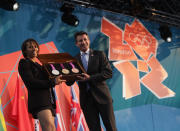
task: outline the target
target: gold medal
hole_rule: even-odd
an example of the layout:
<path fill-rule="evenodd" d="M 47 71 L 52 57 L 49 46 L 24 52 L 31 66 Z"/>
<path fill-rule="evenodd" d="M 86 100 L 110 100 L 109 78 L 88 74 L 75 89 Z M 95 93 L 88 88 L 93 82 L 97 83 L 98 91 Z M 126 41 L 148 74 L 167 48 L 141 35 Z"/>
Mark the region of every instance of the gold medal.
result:
<path fill-rule="evenodd" d="M 64 68 L 63 70 L 62 68 L 62 73 L 67 74 L 69 74 L 69 70 L 68 70 Z"/>
<path fill-rule="evenodd" d="M 67 74 L 71 73 L 70 72 L 69 70 L 65 68 L 63 64 L 60 64 L 62 68 L 62 73 Z"/>

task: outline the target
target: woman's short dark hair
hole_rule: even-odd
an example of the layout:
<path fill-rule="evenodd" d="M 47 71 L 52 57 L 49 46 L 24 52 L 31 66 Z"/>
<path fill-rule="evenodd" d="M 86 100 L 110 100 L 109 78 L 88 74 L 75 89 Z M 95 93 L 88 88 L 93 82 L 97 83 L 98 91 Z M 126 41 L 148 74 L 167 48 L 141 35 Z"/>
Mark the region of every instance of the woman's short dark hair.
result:
<path fill-rule="evenodd" d="M 87 32 L 83 31 L 78 31 L 80 32 L 76 32 L 74 35 L 75 40 L 77 40 L 77 36 L 81 35 L 85 35 L 84 34 L 88 36 Z"/>
<path fill-rule="evenodd" d="M 36 40 L 35 40 L 31 38 L 30 38 L 26 40 L 22 43 L 21 50 L 24 57 L 25 58 L 27 58 L 26 49 L 27 51 L 27 44 L 29 43 L 33 44 L 32 43 L 36 44 L 36 45 L 38 48 L 38 54 L 39 52 L 39 45 Z"/>

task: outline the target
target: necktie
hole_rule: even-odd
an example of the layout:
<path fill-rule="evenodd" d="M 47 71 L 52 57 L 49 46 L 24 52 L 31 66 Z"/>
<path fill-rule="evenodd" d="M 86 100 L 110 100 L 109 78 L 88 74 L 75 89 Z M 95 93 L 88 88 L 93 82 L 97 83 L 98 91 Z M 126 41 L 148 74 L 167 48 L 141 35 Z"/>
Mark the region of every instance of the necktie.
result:
<path fill-rule="evenodd" d="M 87 53 L 82 53 L 82 57 L 81 60 L 82 58 L 82 63 L 85 70 L 87 71 L 88 66 L 87 55 L 86 57 Z"/>
<path fill-rule="evenodd" d="M 85 53 L 82 53 L 81 60 L 82 58 L 82 63 L 85 70 L 87 71 L 88 65 L 87 55 L 89 54 Z M 90 88 L 89 84 L 88 83 L 86 84 L 87 86 L 86 90 L 88 91 Z"/>

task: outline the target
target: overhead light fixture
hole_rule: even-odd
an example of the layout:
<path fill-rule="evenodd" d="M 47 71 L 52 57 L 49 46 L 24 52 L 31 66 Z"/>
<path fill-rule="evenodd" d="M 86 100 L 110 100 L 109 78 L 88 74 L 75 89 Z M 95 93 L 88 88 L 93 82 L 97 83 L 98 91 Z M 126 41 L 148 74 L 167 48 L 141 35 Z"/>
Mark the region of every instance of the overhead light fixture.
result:
<path fill-rule="evenodd" d="M 168 26 L 166 25 L 162 25 L 159 27 L 159 31 L 162 39 L 163 39 L 167 42 L 171 42 L 172 40 L 172 34 Z"/>
<path fill-rule="evenodd" d="M 19 9 L 19 6 L 18 2 L 17 2 L 14 0 L 0 0 L 0 8 L 11 11 L 15 11 Z"/>
<path fill-rule="evenodd" d="M 78 26 L 79 22 L 78 18 L 74 15 L 72 13 L 74 10 L 74 6 L 71 4 L 69 4 L 65 3 L 65 5 L 64 3 L 60 9 L 61 12 L 64 12 L 61 18 L 62 21 L 67 24 L 73 26 Z"/>
<path fill-rule="evenodd" d="M 67 25 L 76 26 L 79 24 L 79 21 L 75 15 L 64 13 L 61 18 L 61 19 L 63 22 L 69 24 Z"/>

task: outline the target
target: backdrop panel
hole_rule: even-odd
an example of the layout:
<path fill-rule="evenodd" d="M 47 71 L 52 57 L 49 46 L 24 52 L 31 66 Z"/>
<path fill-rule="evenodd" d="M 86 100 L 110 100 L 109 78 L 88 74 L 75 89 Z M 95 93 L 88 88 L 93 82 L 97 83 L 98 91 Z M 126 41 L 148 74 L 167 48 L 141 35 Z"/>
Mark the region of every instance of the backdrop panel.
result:
<path fill-rule="evenodd" d="M 80 24 L 76 27 L 69 26 L 61 21 L 62 14 L 58 8 L 54 8 L 50 5 L 40 5 L 35 2 L 32 4 L 20 2 L 21 5 L 19 10 L 15 12 L 10 12 L 0 9 L 0 58 L 1 62 L 0 71 L 0 91 L 2 103 L 2 109 L 5 116 L 6 125 L 9 131 L 17 128 L 7 118 L 6 116 L 10 110 L 8 107 L 12 101 L 15 88 L 14 86 L 9 86 L 8 83 L 15 83 L 9 79 L 15 77 L 14 73 L 17 73 L 17 60 L 21 57 L 20 54 L 21 43 L 28 38 L 34 38 L 40 43 L 46 43 L 53 41 L 58 52 L 67 52 L 74 56 L 78 51 L 75 45 L 74 36 L 73 36 L 76 31 L 82 30 L 87 31 L 90 37 L 91 44 L 91 48 L 101 50 L 103 50 L 109 58 L 113 71 L 113 78 L 107 81 L 113 98 L 113 104 L 115 112 L 117 126 L 118 130 L 131 131 L 137 130 L 160 131 L 177 131 L 180 126 L 180 122 L 179 120 L 180 114 L 179 110 L 180 106 L 180 80 L 179 82 L 180 72 L 179 68 L 180 66 L 180 29 L 173 27 L 170 28 L 172 33 L 172 43 L 167 43 L 161 38 L 158 30 L 159 24 L 146 21 L 123 15 L 91 8 L 77 7 L 73 13 L 75 15 L 79 18 Z M 56 51 L 50 46 L 45 46 L 53 52 Z M 103 27 L 108 32 L 103 31 Z M 118 50 L 113 50 L 117 47 Z"/>

